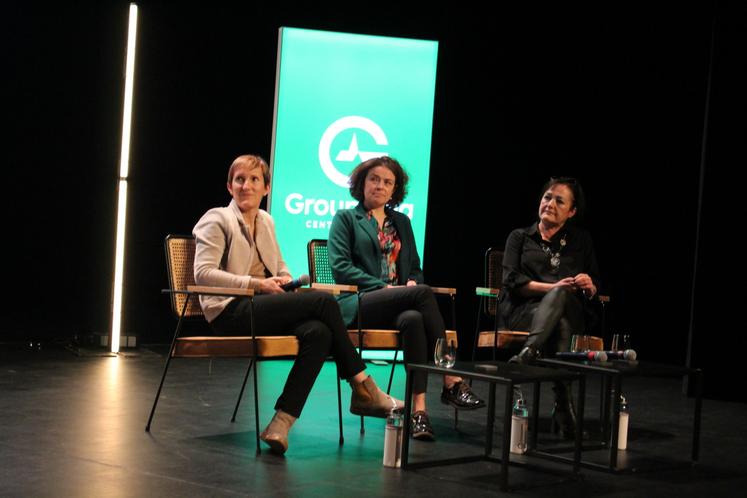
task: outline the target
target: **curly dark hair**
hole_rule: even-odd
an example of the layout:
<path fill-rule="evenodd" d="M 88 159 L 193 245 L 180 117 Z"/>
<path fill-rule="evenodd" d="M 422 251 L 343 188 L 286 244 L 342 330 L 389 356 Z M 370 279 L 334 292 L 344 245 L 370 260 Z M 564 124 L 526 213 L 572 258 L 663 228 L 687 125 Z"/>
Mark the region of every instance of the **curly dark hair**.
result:
<path fill-rule="evenodd" d="M 551 177 L 545 184 L 540 195 L 540 199 L 553 186 L 560 184 L 567 186 L 571 191 L 573 195 L 573 203 L 572 207 L 576 209 L 576 215 L 572 218 L 568 220 L 570 222 L 574 220 L 578 221 L 582 219 L 586 209 L 586 201 L 583 189 L 579 181 L 572 177 Z"/>
<path fill-rule="evenodd" d="M 397 207 L 404 199 L 407 195 L 409 177 L 398 161 L 388 156 L 382 156 L 365 161 L 356 166 L 350 175 L 349 179 L 350 191 L 352 197 L 362 203 L 365 197 L 364 192 L 364 185 L 368 172 L 373 168 L 379 166 L 384 166 L 394 173 L 395 177 L 395 187 L 391 199 L 387 204 L 391 208 Z"/>

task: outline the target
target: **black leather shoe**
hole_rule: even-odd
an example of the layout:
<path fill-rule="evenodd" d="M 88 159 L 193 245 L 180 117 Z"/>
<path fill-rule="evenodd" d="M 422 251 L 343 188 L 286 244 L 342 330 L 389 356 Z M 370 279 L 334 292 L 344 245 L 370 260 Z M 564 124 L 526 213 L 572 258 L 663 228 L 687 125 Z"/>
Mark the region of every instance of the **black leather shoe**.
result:
<path fill-rule="evenodd" d="M 509 359 L 509 363 L 528 364 L 535 360 L 538 356 L 538 351 L 532 346 L 525 346 L 520 352 Z"/>
<path fill-rule="evenodd" d="M 434 441 L 434 432 L 428 416 L 425 411 L 417 411 L 411 415 L 411 435 L 413 439 L 424 441 Z"/>
<path fill-rule="evenodd" d="M 462 381 L 458 381 L 450 388 L 444 386 L 441 395 L 441 401 L 445 404 L 449 404 L 458 409 L 475 409 L 485 407 L 485 402 L 474 393 L 468 384 Z"/>

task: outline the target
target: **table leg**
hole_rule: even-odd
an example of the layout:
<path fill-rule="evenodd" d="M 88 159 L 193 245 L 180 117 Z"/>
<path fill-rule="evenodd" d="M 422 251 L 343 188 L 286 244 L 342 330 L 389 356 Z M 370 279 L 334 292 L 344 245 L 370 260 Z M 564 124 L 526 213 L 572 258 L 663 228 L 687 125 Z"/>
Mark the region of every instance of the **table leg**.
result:
<path fill-rule="evenodd" d="M 412 402 L 411 401 L 412 395 L 413 375 L 411 370 L 406 368 L 406 388 L 404 404 L 403 433 L 401 463 L 401 469 L 407 469 L 408 463 L 410 432 L 410 415 L 412 407 Z"/>
<path fill-rule="evenodd" d="M 697 462 L 699 458 L 699 447 L 700 435 L 701 417 L 702 401 L 703 379 L 703 375 L 701 370 L 697 370 L 695 374 L 695 382 L 696 390 L 695 394 L 696 398 L 695 403 L 694 421 L 693 428 L 692 455 L 692 461 Z"/>
<path fill-rule="evenodd" d="M 611 401 L 613 410 L 612 411 L 612 425 L 609 455 L 609 465 L 611 471 L 615 471 L 617 466 L 618 437 L 619 427 L 620 405 L 618 401 L 621 394 L 621 376 L 617 375 L 614 379 L 614 394 Z"/>
<path fill-rule="evenodd" d="M 489 395 L 487 417 L 487 430 L 485 452 L 485 456 L 490 456 L 492 453 L 494 424 L 495 412 L 495 383 L 489 383 Z"/>
<path fill-rule="evenodd" d="M 585 395 L 585 377 L 580 374 L 578 381 L 578 392 L 577 413 L 576 432 L 575 436 L 574 459 L 573 470 L 574 474 L 578 474 L 580 472 L 580 468 L 582 445 L 584 411 Z"/>
<path fill-rule="evenodd" d="M 535 381 L 533 392 L 532 417 L 532 429 L 529 441 L 529 449 L 534 449 L 537 447 L 537 443 L 539 428 L 539 417 L 540 395 L 540 383 Z"/>
<path fill-rule="evenodd" d="M 602 441 L 608 441 L 609 435 L 609 417 L 610 383 L 608 377 L 605 375 L 600 375 L 600 402 L 599 427 L 602 439 Z"/>
<path fill-rule="evenodd" d="M 502 442 L 501 455 L 501 465 L 500 488 L 503 492 L 508 489 L 508 470 L 510 458 L 509 449 L 510 451 L 510 442 L 512 415 L 512 411 L 514 394 L 514 385 L 512 381 L 507 388 L 504 398 L 504 418 Z"/>

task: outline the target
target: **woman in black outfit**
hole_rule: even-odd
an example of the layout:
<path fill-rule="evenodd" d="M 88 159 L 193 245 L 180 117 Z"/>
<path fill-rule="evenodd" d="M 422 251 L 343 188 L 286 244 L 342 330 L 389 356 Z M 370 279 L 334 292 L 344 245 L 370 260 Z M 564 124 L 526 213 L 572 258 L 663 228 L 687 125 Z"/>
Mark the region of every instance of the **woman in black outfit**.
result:
<path fill-rule="evenodd" d="M 544 185 L 540 202 L 537 222 L 528 227 L 514 230 L 507 239 L 503 263 L 503 284 L 508 293 L 501 305 L 501 313 L 506 324 L 511 330 L 529 330 L 530 334 L 524 349 L 510 361 L 525 363 L 537 357 L 541 352 L 545 354 L 568 350 L 571 334 L 584 334 L 589 310 L 585 303 L 597 294 L 599 283 L 599 273 L 592 240 L 588 232 L 573 222 L 584 210 L 584 195 L 580 184 L 573 177 L 552 178 Z M 554 427 L 560 429 L 565 437 L 574 438 L 575 412 L 567 384 L 557 383 L 554 387 L 556 398 L 553 414 Z"/>

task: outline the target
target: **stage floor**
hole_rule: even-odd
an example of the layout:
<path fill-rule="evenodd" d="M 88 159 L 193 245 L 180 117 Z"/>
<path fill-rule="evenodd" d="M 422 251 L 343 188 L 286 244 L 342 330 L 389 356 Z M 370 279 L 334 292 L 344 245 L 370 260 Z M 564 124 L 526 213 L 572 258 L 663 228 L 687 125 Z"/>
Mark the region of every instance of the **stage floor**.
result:
<path fill-rule="evenodd" d="M 347 412 L 351 390 L 343 383 L 345 445 L 339 447 L 334 364 L 328 362 L 322 370 L 303 413 L 290 435 L 290 449 L 284 458 L 265 453 L 255 457 L 252 391 L 248 387 L 235 424 L 230 418 L 246 364 L 246 360 L 174 360 L 149 435 L 144 429 L 163 366 L 165 346 L 143 347 L 115 358 L 90 349 L 79 356 L 61 348 L 36 351 L 7 346 L 0 348 L 0 496 L 110 497 L 153 496 L 320 496 L 383 496 L 387 497 L 494 496 L 498 491 L 499 464 L 484 462 L 406 471 L 382 467 L 384 420 L 367 418 L 365 435 L 359 435 L 359 418 Z M 747 487 L 747 405 L 704 400 L 700 463 L 680 469 L 615 475 L 583 468 L 581 480 L 572 481 L 556 475 L 512 466 L 508 477 L 518 496 L 693 497 L 743 496 Z M 619 453 L 621 461 L 644 467 L 655 464 L 689 461 L 694 400 L 681 396 L 681 381 L 669 379 L 628 379 L 624 384 L 632 415 L 628 451 Z M 485 410 L 460 413 L 459 431 L 453 430 L 453 410 L 439 403 L 440 380 L 431 376 L 428 395 L 429 411 L 438 438 L 435 443 L 412 442 L 411 461 L 480 454 L 485 430 Z M 274 361 L 260 364 L 260 428 L 266 424 L 292 362 Z M 551 448 L 559 443 L 548 431 L 552 394 L 547 386 L 542 395 L 539 444 Z M 586 419 L 591 423 L 598 419 L 599 387 L 592 379 L 587 385 Z M 404 368 L 398 364 L 392 393 L 401 398 L 404 390 Z M 385 387 L 390 367 L 369 365 L 369 372 Z M 584 458 L 605 461 L 606 451 L 584 451 Z M 563 471 L 568 468 L 532 458 L 538 466 Z M 474 390 L 485 396 L 485 384 L 475 383 Z M 504 430 L 497 420 L 496 436 Z"/>

